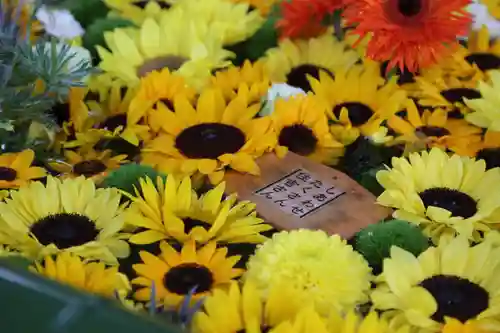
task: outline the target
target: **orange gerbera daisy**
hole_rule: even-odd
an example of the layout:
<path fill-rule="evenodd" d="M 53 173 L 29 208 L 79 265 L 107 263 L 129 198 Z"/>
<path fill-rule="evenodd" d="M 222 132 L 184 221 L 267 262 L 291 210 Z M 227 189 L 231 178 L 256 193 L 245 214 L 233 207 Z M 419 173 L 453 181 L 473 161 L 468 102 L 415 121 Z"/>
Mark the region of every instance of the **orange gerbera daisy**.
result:
<path fill-rule="evenodd" d="M 290 1 L 281 1 L 281 19 L 277 22 L 276 26 L 279 30 L 281 38 L 288 38 L 292 39 L 297 38 L 310 38 L 318 36 L 326 31 L 327 27 L 321 23 L 325 16 L 342 7 L 343 0 L 294 0 Z"/>
<path fill-rule="evenodd" d="M 402 69 L 406 67 L 412 72 L 435 63 L 442 54 L 451 46 L 457 45 L 456 36 L 466 34 L 471 22 L 470 14 L 466 12 L 465 8 L 471 0 L 347 0 L 344 16 L 348 25 L 354 27 L 352 33 L 361 37 L 371 34 L 371 38 L 367 47 L 367 56 L 375 60 L 384 61 L 390 59 L 388 69 L 397 66 Z"/>

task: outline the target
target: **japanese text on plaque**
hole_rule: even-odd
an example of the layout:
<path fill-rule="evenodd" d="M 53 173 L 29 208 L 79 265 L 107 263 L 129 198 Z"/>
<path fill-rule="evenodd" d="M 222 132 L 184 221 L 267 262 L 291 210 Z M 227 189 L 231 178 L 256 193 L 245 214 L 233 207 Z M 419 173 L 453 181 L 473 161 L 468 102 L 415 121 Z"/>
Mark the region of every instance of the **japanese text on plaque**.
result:
<path fill-rule="evenodd" d="M 302 218 L 310 214 L 346 193 L 337 187 L 315 178 L 313 174 L 303 169 L 297 169 L 288 175 L 269 185 L 256 191 L 255 194 L 262 197 L 271 202 L 285 212 L 293 215 Z"/>

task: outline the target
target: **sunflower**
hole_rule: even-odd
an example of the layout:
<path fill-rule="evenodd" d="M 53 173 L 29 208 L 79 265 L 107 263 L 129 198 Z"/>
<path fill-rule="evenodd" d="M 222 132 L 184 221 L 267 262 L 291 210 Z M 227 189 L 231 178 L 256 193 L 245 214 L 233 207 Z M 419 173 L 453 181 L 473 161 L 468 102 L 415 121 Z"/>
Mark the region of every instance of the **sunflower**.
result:
<path fill-rule="evenodd" d="M 262 62 L 260 61 L 253 63 L 246 59 L 241 67 L 231 66 L 224 70 L 218 71 L 212 76 L 210 87 L 221 89 L 226 100 L 230 101 L 235 98 L 238 94 L 247 94 L 250 102 L 260 102 L 261 99 L 266 96 L 271 84 Z"/>
<path fill-rule="evenodd" d="M 273 123 L 273 128 L 276 134 L 278 143 L 277 152 L 281 156 L 288 150 L 300 155 L 309 157 L 321 163 L 335 164 L 337 158 L 341 156 L 344 150 L 343 144 L 335 140 L 330 133 L 326 113 L 326 109 L 323 104 L 319 102 L 315 95 L 300 95 L 292 97 L 288 99 L 277 99 L 275 103 L 274 111 L 271 116 Z"/>
<path fill-rule="evenodd" d="M 112 298 L 119 291 L 131 289 L 127 277 L 119 272 L 117 267 L 107 267 L 103 262 L 86 262 L 79 257 L 68 252 L 62 252 L 54 258 L 47 256 L 42 260 L 35 262 L 35 266 L 30 268 L 32 271 L 63 284 L 66 284 L 90 293 Z"/>
<path fill-rule="evenodd" d="M 178 252 L 166 242 L 162 241 L 160 245 L 161 254 L 157 256 L 145 251 L 138 252 L 143 263 L 132 265 L 138 276 L 131 283 L 140 286 L 134 294 L 135 299 L 146 302 L 151 300 L 153 285 L 155 292 L 155 304 L 161 304 L 168 308 L 178 306 L 189 293 L 194 292 L 191 301 L 195 302 L 201 298 L 208 295 L 215 289 L 228 286 L 232 280 L 240 276 L 244 271 L 233 267 L 240 260 L 239 256 L 227 256 L 227 248 L 217 248 L 215 242 L 209 243 L 197 251 L 195 241 L 190 241 L 184 244 L 180 253 Z"/>
<path fill-rule="evenodd" d="M 456 36 L 465 34 L 468 30 L 471 20 L 470 14 L 465 10 L 470 0 L 413 0 L 409 1 L 393 0 L 384 1 L 360 0 L 346 0 L 347 9 L 342 13 L 346 20 L 346 25 L 354 27 L 352 33 L 363 38 L 370 33 L 371 37 L 367 47 L 367 57 L 380 61 L 389 60 L 388 68 L 398 67 L 402 70 L 405 68 L 414 73 L 420 68 L 424 68 L 437 62 L 439 56 L 449 52 L 449 45 L 456 45 Z M 449 23 L 443 26 L 442 22 Z"/>
<path fill-rule="evenodd" d="M 331 128 L 332 134 L 347 145 L 351 143 L 360 135 L 371 137 L 382 131 L 381 125 L 383 121 L 400 110 L 407 98 L 406 92 L 398 87 L 395 77 L 387 82 L 379 75 L 378 65 L 374 63 L 353 66 L 349 70 L 337 72 L 334 78 L 323 72 L 319 74 L 319 79 L 310 78 L 311 86 L 315 94 L 324 101 L 328 109 L 328 113 L 335 123 Z"/>
<path fill-rule="evenodd" d="M 408 146 L 421 144 L 423 148 L 436 147 L 446 150 L 450 150 L 460 155 L 468 156 L 470 153 L 470 146 L 481 142 L 481 129 L 471 125 L 463 119 L 448 119 L 448 113 L 445 109 L 428 110 L 424 110 L 421 115 L 413 100 L 408 100 L 406 110 L 406 117 L 402 117 L 395 115 L 389 118 L 387 122 L 388 127 L 396 132 L 398 136 L 391 144 L 404 144 Z"/>
<path fill-rule="evenodd" d="M 253 10 L 249 4 L 242 2 L 236 3 L 230 0 L 180 0 L 175 3 L 170 10 L 163 14 L 163 19 L 171 21 L 171 17 L 182 19 L 187 21 L 191 20 L 197 24 L 205 26 L 209 30 L 217 30 L 217 36 L 221 36 L 223 45 L 233 45 L 243 41 L 254 35 L 257 30 L 263 25 L 264 19 L 257 10 Z"/>
<path fill-rule="evenodd" d="M 175 2 L 175 0 L 103 0 L 107 7 L 113 10 L 118 16 L 131 21 L 137 25 L 141 25 L 147 18 L 151 18 L 158 19 L 161 15 L 163 11 L 169 9 Z"/>
<path fill-rule="evenodd" d="M 92 148 L 83 147 L 76 151 L 72 150 L 64 150 L 65 161 L 54 161 L 50 163 L 50 168 L 60 173 L 63 178 L 74 178 L 82 176 L 92 179 L 97 182 L 107 175 L 111 171 L 119 168 L 123 163 L 127 162 L 127 155 L 117 155 L 113 156 L 113 152 L 109 150 L 97 151 Z"/>
<path fill-rule="evenodd" d="M 272 288 L 265 299 L 262 298 L 255 284 L 251 282 L 247 282 L 240 286 L 234 281 L 227 290 L 214 290 L 212 295 L 208 296 L 204 302 L 202 310 L 196 313 L 193 319 L 193 333 L 216 333 L 253 332 L 257 333 L 266 332 L 275 332 L 274 328 L 284 322 L 292 320 L 303 306 L 294 293 L 292 288 L 287 285 Z M 289 333 L 294 331 L 286 331 Z"/>
<path fill-rule="evenodd" d="M 465 104 L 471 109 L 470 113 L 466 115 L 466 120 L 475 125 L 495 131 L 500 131 L 500 112 L 498 108 L 500 105 L 500 99 L 497 94 L 500 87 L 500 70 L 490 71 L 489 75 L 491 83 L 489 84 L 485 82 L 481 81 L 478 84 L 478 94 L 479 96 L 474 99 L 464 99 Z"/>
<path fill-rule="evenodd" d="M 454 318 L 445 317 L 444 319 L 445 323 L 441 329 L 441 333 L 490 333 L 493 331 L 486 329 L 482 328 L 476 320 L 469 320 L 464 323 Z"/>
<path fill-rule="evenodd" d="M 178 96 L 184 96 L 191 102 L 195 100 L 196 91 L 187 85 L 183 77 L 171 72 L 166 68 L 160 71 L 155 71 L 142 78 L 138 90 L 130 104 L 130 108 L 127 113 L 127 123 L 139 123 L 143 119 L 147 119 L 148 126 L 155 132 L 159 131 L 161 126 L 159 114 L 165 109 L 173 112 L 174 106 L 173 101 Z"/>
<path fill-rule="evenodd" d="M 395 217 L 421 226 L 426 234 L 436 241 L 442 236 L 459 234 L 476 241 L 481 239 L 483 234 L 496 227 L 499 222 L 500 194 L 490 190 L 500 183 L 500 174 L 497 169 L 485 170 L 486 166 L 484 161 L 456 155 L 450 156 L 438 148 L 433 148 L 430 152 L 412 153 L 408 159 L 394 157 L 392 161 L 392 169 L 377 172 L 377 180 L 385 190 L 378 198 L 378 203 L 382 205 L 395 208 Z"/>
<path fill-rule="evenodd" d="M 2 226 L 2 231 L 10 237 L 9 244 L 14 250 L 18 250 L 31 258 L 37 259 L 64 251 L 70 252 L 85 258 L 101 260 L 109 264 L 117 264 L 117 258 L 126 258 L 129 253 L 129 245 L 124 239 L 128 236 L 121 231 L 124 225 L 124 210 L 120 205 L 120 195 L 116 189 L 109 188 L 103 189 L 96 189 L 94 182 L 83 177 L 73 179 L 61 180 L 48 175 L 46 186 L 39 182 L 33 182 L 11 193 L 11 197 L 0 203 L 0 222 Z"/>
<path fill-rule="evenodd" d="M 471 31 L 468 38 L 467 48 L 461 47 L 457 53 L 459 55 L 470 65 L 471 65 L 483 72 L 487 72 L 491 70 L 500 69 L 500 40 L 498 39 L 492 38 L 488 29 L 486 26 L 482 26 L 478 31 Z M 464 66 L 464 69 L 471 69 Z"/>
<path fill-rule="evenodd" d="M 500 304 L 500 295 L 496 278 L 500 272 L 500 250 L 493 248 L 491 242 L 484 242 L 475 246 L 470 246 L 466 237 L 458 237 L 449 241 L 444 241 L 438 246 L 429 248 L 417 257 L 410 253 L 398 247 L 391 247 L 391 256 L 383 261 L 383 271 L 377 279 L 377 285 L 371 296 L 374 308 L 385 312 L 384 315 L 394 323 L 409 324 L 418 332 L 439 332 L 446 317 L 456 319 L 463 323 L 469 320 L 475 320 L 480 327 L 494 331 L 500 330 L 500 322 L 497 315 Z"/>
<path fill-rule="evenodd" d="M 248 4 L 250 9 L 254 9 L 258 10 L 261 16 L 266 17 L 271 13 L 272 8 L 274 4 L 278 2 L 278 0 L 232 0 L 232 2 L 237 3 L 244 3 Z"/>
<path fill-rule="evenodd" d="M 218 89 L 207 89 L 202 92 L 198 99 L 196 106 L 192 105 L 186 96 L 176 96 L 174 103 L 175 113 L 165 107 L 158 116 L 158 121 L 161 125 L 164 132 L 144 147 L 142 163 L 153 165 L 168 173 L 192 175 L 198 171 L 202 174 L 209 176 L 212 182 L 217 183 L 221 181 L 224 174 L 223 168 L 228 166 L 237 171 L 259 176 L 260 170 L 254 159 L 270 149 L 274 144 L 274 137 L 271 131 L 271 121 L 268 117 L 254 118 L 259 111 L 261 105 L 255 104 L 248 107 L 248 96 L 239 95 L 228 103 L 225 102 L 222 91 Z"/>
<path fill-rule="evenodd" d="M 475 157 L 479 160 L 484 160 L 486 164 L 486 170 L 494 168 L 500 167 L 500 132 L 495 132 L 488 130 L 484 135 L 482 141 L 475 145 L 470 145 L 470 155 Z"/>
<path fill-rule="evenodd" d="M 486 6 L 487 7 L 490 14 L 498 20 L 500 20 L 500 1 L 496 0 L 480 0 L 479 2 Z"/>
<path fill-rule="evenodd" d="M 138 84 L 141 78 L 153 71 L 167 68 L 178 73 L 186 79 L 193 87 L 200 88 L 206 83 L 214 69 L 226 67 L 228 63 L 227 58 L 233 54 L 222 49 L 222 42 L 217 34 L 218 30 L 214 29 L 207 32 L 205 27 L 199 28 L 200 23 L 196 24 L 192 21 L 186 19 L 181 15 L 171 15 L 163 18 L 158 22 L 151 18 L 146 19 L 139 28 L 121 28 L 106 32 L 104 36 L 110 51 L 98 45 L 97 50 L 102 60 L 100 64 L 101 69 L 124 81 L 130 86 Z"/>
<path fill-rule="evenodd" d="M 32 166 L 35 156 L 34 151 L 29 148 L 18 153 L 5 153 L 0 155 L 0 189 L 8 189 L 19 188 L 27 185 L 32 180 L 44 177 L 47 173 L 44 168 Z"/>
<path fill-rule="evenodd" d="M 193 240 L 199 243 L 206 243 L 212 240 L 223 243 L 263 243 L 267 238 L 259 233 L 273 229 L 270 225 L 264 223 L 263 219 L 256 217 L 255 204 L 247 201 L 242 201 L 235 204 L 236 195 L 229 196 L 223 199 L 225 183 L 220 184 L 199 197 L 195 193 L 190 177 L 185 177 L 179 184 L 173 175 L 169 175 L 164 185 L 162 178 L 158 178 L 156 186 L 150 178 L 140 179 L 140 188 L 136 188 L 136 196 L 129 195 L 132 203 L 127 215 L 127 220 L 130 225 L 146 229 L 137 233 L 130 238 L 130 243 L 143 244 L 150 244 L 165 239 L 174 238 L 180 242 Z"/>
<path fill-rule="evenodd" d="M 289 85 L 303 89 L 305 91 L 310 91 L 311 87 L 308 79 L 308 75 L 318 79 L 320 72 L 324 72 L 333 77 L 339 71 L 349 68 L 359 60 L 359 56 L 356 51 L 349 48 L 348 45 L 338 40 L 333 36 L 331 30 L 327 33 L 319 37 L 306 40 L 298 40 L 294 41 L 287 39 L 280 41 L 277 47 L 269 50 L 263 60 L 265 68 L 269 75 L 272 82 L 285 82 Z"/>
<path fill-rule="evenodd" d="M 260 292 L 266 295 L 272 287 L 290 283 L 292 288 L 298 293 L 296 297 L 304 304 L 313 303 L 320 314 L 327 315 L 333 309 L 341 311 L 351 308 L 366 301 L 371 278 L 371 270 L 362 256 L 337 235 L 330 236 L 322 231 L 301 229 L 288 232 L 282 232 L 274 234 L 272 239 L 261 245 L 247 263 L 247 271 L 244 277 L 245 281 L 249 281 L 255 283 Z"/>
<path fill-rule="evenodd" d="M 67 135 L 68 135 L 85 127 L 89 120 L 89 110 L 84 100 L 87 93 L 87 89 L 82 87 L 71 87 L 67 101 L 63 101 L 53 106 L 49 113 L 55 120 L 57 124 L 63 131 Z"/>
<path fill-rule="evenodd" d="M 465 103 L 465 99 L 476 99 L 481 98 L 481 92 L 477 88 L 477 79 L 465 80 L 461 80 L 455 77 L 443 76 L 445 77 L 435 77 L 431 79 L 424 77 L 416 77 L 417 89 L 413 95 L 422 107 L 442 108 L 449 112 L 449 118 L 462 119 L 466 114 L 470 112 L 470 108 Z"/>

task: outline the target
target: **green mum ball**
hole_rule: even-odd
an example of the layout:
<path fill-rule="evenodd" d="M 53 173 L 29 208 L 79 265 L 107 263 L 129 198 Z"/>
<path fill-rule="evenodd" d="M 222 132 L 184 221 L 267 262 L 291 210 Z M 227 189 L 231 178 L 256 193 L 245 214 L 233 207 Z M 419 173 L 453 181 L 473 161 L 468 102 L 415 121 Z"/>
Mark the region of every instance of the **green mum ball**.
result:
<path fill-rule="evenodd" d="M 148 177 L 154 181 L 156 181 L 157 177 L 162 177 L 165 181 L 166 175 L 158 172 L 151 167 L 137 164 L 126 164 L 115 170 L 109 173 L 106 178 L 105 177 L 100 186 L 105 187 L 114 187 L 122 190 L 130 194 L 134 194 L 134 185 L 137 189 L 140 186 L 139 179 L 142 178 Z"/>
<path fill-rule="evenodd" d="M 383 259 L 390 256 L 390 247 L 397 246 L 417 256 L 429 247 L 429 240 L 418 227 L 402 220 L 391 220 L 389 221 L 371 225 L 357 233 L 354 240 L 354 245 L 356 250 L 363 255 L 375 272 L 381 270 Z"/>

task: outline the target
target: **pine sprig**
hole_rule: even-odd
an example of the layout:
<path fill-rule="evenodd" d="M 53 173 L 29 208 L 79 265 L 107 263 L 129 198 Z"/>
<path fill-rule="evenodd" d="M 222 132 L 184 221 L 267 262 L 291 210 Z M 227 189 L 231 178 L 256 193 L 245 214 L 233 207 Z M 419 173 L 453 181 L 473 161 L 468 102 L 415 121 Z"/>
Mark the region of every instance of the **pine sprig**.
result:
<path fill-rule="evenodd" d="M 39 38 L 36 42 L 32 42 L 30 37 L 31 33 L 30 28 L 35 15 L 35 11 L 42 5 L 59 5 L 62 1 L 37 0 L 28 14 L 31 18 L 26 27 L 19 26 L 21 11 L 27 9 L 14 6 L 7 6 L 4 1 L 0 1 L 0 143 L 0 152 L 15 151 L 32 146 L 33 142 L 43 146 L 43 143 L 28 137 L 29 129 L 32 123 L 37 123 L 49 129 L 56 127 L 55 121 L 49 111 L 56 104 L 67 100 L 71 87 L 83 85 L 84 79 L 93 71 L 89 59 L 79 59 L 78 53 L 70 46 L 54 39 L 44 38 Z"/>

